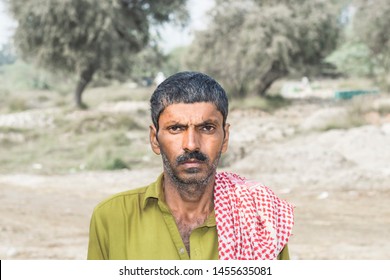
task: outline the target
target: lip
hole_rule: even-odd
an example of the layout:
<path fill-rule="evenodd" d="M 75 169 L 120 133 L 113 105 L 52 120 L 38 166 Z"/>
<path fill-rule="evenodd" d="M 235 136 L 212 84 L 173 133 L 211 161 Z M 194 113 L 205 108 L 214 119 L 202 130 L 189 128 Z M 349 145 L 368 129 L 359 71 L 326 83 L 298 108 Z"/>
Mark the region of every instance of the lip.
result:
<path fill-rule="evenodd" d="M 204 163 L 202 161 L 194 160 L 188 160 L 190 161 L 186 161 L 182 163 L 184 166 L 189 167 L 195 167 L 200 165 Z"/>

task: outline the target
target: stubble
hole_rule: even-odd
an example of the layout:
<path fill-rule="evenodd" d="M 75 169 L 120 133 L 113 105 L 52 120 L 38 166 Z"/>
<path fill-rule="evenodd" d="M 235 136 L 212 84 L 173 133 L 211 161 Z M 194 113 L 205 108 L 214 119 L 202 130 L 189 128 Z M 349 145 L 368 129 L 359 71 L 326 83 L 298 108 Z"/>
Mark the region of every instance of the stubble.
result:
<path fill-rule="evenodd" d="M 170 180 L 174 185 L 182 198 L 190 200 L 198 200 L 204 194 L 206 189 L 210 184 L 214 178 L 221 154 L 220 150 L 215 160 L 210 164 L 210 161 L 208 157 L 202 153 L 198 152 L 192 153 L 187 153 L 180 156 L 173 163 L 169 161 L 165 153 L 161 149 L 161 153 L 164 169 Z M 208 167 L 207 173 L 205 175 L 200 177 L 196 176 L 187 178 L 180 176 L 178 169 L 179 165 L 186 160 L 191 159 L 189 158 L 194 158 L 205 163 Z M 197 168 L 192 168 L 187 170 L 187 174 L 194 174 L 198 173 Z"/>

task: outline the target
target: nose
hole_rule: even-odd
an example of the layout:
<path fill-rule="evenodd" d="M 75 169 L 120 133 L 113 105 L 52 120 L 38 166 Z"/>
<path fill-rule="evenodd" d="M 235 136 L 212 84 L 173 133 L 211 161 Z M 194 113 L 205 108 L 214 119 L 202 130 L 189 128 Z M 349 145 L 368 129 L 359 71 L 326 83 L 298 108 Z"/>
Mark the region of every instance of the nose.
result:
<path fill-rule="evenodd" d="M 182 147 L 184 151 L 188 152 L 199 151 L 200 149 L 200 141 L 199 137 L 200 137 L 195 129 L 189 127 L 183 135 L 183 140 Z"/>

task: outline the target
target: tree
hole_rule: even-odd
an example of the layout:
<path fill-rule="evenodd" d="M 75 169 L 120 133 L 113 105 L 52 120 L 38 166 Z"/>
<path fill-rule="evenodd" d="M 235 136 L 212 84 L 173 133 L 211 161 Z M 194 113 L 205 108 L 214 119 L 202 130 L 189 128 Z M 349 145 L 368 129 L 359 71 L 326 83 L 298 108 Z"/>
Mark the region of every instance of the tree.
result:
<path fill-rule="evenodd" d="M 373 61 L 370 57 L 370 52 L 368 48 L 365 44 L 361 43 L 356 40 L 350 40 L 342 43 L 340 47 L 339 47 L 326 58 L 325 61 L 328 62 L 336 67 L 338 72 L 348 76 L 363 77 L 372 77 L 374 65 Z"/>
<path fill-rule="evenodd" d="M 356 3 L 357 11 L 353 19 L 353 28 L 359 42 L 364 44 L 368 48 L 369 52 L 368 56 L 373 65 L 373 76 L 382 87 L 386 90 L 390 90 L 390 34 L 389 30 L 390 24 L 390 19 L 389 15 L 390 11 L 390 2 L 387 0 L 378 0 L 374 1 L 368 0 L 357 0 Z"/>
<path fill-rule="evenodd" d="M 146 86 L 150 85 L 153 81 L 153 79 L 160 70 L 166 59 L 166 57 L 163 52 L 156 43 L 150 44 L 135 56 L 133 57 L 132 64 L 132 71 L 131 75 L 133 80 Z"/>
<path fill-rule="evenodd" d="M 188 55 L 188 46 L 180 46 L 171 50 L 166 56 L 166 58 L 162 66 L 162 72 L 169 76 L 180 71 L 186 70 L 186 64 L 185 60 Z"/>
<path fill-rule="evenodd" d="M 172 21 L 184 24 L 188 16 L 185 7 L 186 0 L 115 0 L 107 1 L 85 0 L 32 0 L 28 1 L 12 0 L 7 3 L 18 24 L 15 34 L 15 43 L 23 58 L 36 63 L 43 68 L 53 71 L 59 71 L 65 74 L 74 73 L 79 77 L 75 92 L 75 100 L 78 107 L 82 108 L 86 107 L 82 100 L 82 93 L 94 76 L 100 76 L 106 78 L 116 78 L 128 75 L 135 55 L 147 46 L 151 35 L 150 26 Z"/>
<path fill-rule="evenodd" d="M 330 1 L 312 0 L 304 0 L 264 1 L 256 0 L 236 1 L 216 0 L 216 7 L 210 12 L 211 22 L 207 30 L 198 31 L 188 53 L 192 54 L 188 61 L 189 67 L 200 69 L 218 78 L 230 91 L 232 96 L 243 96 L 251 91 L 263 96 L 274 81 L 292 73 L 299 73 L 303 75 L 309 75 L 316 72 L 321 64 L 323 58 L 335 48 L 339 32 L 339 24 L 337 18 L 337 10 Z"/>
<path fill-rule="evenodd" d="M 2 65 L 11 64 L 15 62 L 16 58 L 14 52 L 10 43 L 8 43 L 6 44 L 0 45 L 0 66 Z"/>
<path fill-rule="evenodd" d="M 353 0 L 345 4 L 344 11 L 346 20 L 343 29 L 343 38 L 340 42 L 340 46 L 330 55 L 325 59 L 329 62 L 336 66 L 338 70 L 349 76 L 360 77 L 367 77 L 372 79 L 384 89 L 390 91 L 390 34 L 388 30 L 390 25 L 390 19 L 388 15 L 390 12 L 390 2 L 386 0 L 371 1 L 369 0 Z"/>

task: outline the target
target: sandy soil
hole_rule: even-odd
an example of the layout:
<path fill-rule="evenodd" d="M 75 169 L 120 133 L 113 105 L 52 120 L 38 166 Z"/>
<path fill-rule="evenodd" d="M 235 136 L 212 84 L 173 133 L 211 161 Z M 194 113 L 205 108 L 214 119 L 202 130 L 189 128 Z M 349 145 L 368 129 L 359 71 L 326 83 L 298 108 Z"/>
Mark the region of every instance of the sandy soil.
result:
<path fill-rule="evenodd" d="M 231 126 L 231 140 L 228 154 L 223 158 L 221 169 L 230 170 L 260 181 L 272 188 L 277 194 L 295 205 L 295 222 L 294 233 L 289 243 L 291 258 L 296 259 L 390 259 L 390 148 L 390 130 L 388 119 L 377 118 L 369 125 L 350 129 L 316 130 L 323 125 L 324 119 L 342 115 L 343 107 L 336 103 L 301 102 L 272 114 L 252 110 L 231 112 L 229 119 Z M 23 174 L 0 174 L 0 259 L 86 259 L 89 220 L 94 206 L 104 198 L 114 193 L 147 184 L 158 176 L 160 168 L 138 170 L 107 172 L 88 172 L 66 175 L 47 176 Z"/>

